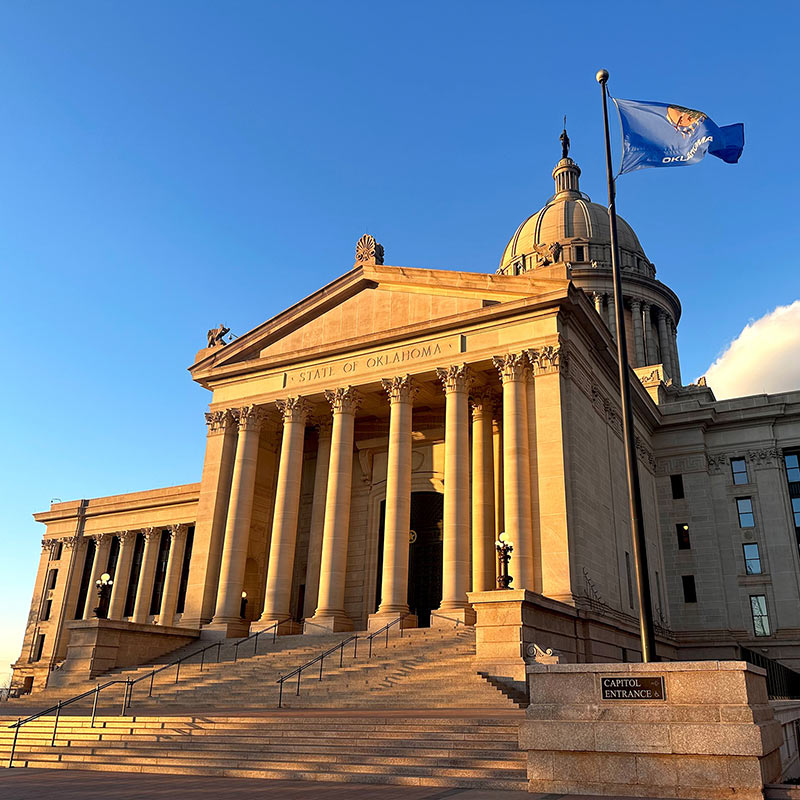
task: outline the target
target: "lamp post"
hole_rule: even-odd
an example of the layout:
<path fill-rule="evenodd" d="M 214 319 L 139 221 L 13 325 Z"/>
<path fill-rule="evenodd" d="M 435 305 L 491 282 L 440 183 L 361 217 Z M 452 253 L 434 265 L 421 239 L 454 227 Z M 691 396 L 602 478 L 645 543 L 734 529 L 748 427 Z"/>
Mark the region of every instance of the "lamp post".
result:
<path fill-rule="evenodd" d="M 94 616 L 99 619 L 105 619 L 108 615 L 108 607 L 113 581 L 109 573 L 103 573 L 95 583 L 97 588 L 98 604 L 93 610 Z"/>
<path fill-rule="evenodd" d="M 495 543 L 496 551 L 497 550 L 500 569 L 500 574 L 497 579 L 498 589 L 509 589 L 510 585 L 513 581 L 513 577 L 508 574 L 508 567 L 513 549 L 513 544 L 506 533 L 502 532 Z"/>
<path fill-rule="evenodd" d="M 241 595 L 240 616 L 243 620 L 246 616 L 247 598 L 247 591 L 242 591 Z"/>

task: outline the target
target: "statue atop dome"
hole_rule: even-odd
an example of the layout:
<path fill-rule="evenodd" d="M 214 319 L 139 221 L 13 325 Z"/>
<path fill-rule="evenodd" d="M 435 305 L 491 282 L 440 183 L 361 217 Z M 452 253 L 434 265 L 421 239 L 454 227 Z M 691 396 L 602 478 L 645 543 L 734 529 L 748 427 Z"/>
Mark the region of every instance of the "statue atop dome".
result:
<path fill-rule="evenodd" d="M 565 159 L 569 157 L 570 140 L 569 139 L 566 128 L 566 115 L 564 115 L 564 125 L 563 129 L 559 138 L 562 148 L 562 159 Z"/>

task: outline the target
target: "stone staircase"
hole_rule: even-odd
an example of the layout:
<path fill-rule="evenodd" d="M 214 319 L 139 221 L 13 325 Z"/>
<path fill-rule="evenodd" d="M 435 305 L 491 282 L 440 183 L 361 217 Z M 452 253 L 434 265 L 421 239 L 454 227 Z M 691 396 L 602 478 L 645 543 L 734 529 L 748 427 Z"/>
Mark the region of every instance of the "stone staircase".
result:
<path fill-rule="evenodd" d="M 101 692 L 95 727 L 91 727 L 91 696 L 62 710 L 54 746 L 50 745 L 55 715 L 45 716 L 20 728 L 14 766 L 181 773 L 186 774 L 503 789 L 525 788 L 525 758 L 517 749 L 517 728 L 526 699 L 518 687 L 491 682 L 474 669 L 475 635 L 471 628 L 447 628 L 393 630 L 388 641 L 375 638 L 371 659 L 364 639 L 345 647 L 340 668 L 338 651 L 327 658 L 320 681 L 318 664 L 303 672 L 298 696 L 296 678 L 285 683 L 282 709 L 278 709 L 278 678 L 348 637 L 344 636 L 286 636 L 260 643 L 258 655 L 251 652 L 252 643 L 241 646 L 236 663 L 230 643 L 221 646 L 219 664 L 214 649 L 205 655 L 212 663 L 183 663 L 177 684 L 174 666 L 156 675 L 151 698 L 148 679 L 137 684 L 126 716 L 120 715 L 124 683 Z M 8 724 L 95 685 L 90 683 L 65 689 L 45 690 L 0 706 L 0 763 L 6 764 L 14 735 Z M 147 675 L 153 665 L 101 675 L 98 682 Z M 165 663 L 197 649 L 197 644 L 163 657 Z"/>
<path fill-rule="evenodd" d="M 525 757 L 517 748 L 518 710 L 483 716 L 436 716 L 334 712 L 298 714 L 290 711 L 250 716 L 98 718 L 93 729 L 87 717 L 65 717 L 60 721 L 55 746 L 51 746 L 52 718 L 29 723 L 20 733 L 13 766 L 24 767 L 160 773 L 301 780 L 520 790 L 526 786 Z M 7 765 L 11 743 L 11 734 L 4 721 L 0 730 L 0 760 Z"/>

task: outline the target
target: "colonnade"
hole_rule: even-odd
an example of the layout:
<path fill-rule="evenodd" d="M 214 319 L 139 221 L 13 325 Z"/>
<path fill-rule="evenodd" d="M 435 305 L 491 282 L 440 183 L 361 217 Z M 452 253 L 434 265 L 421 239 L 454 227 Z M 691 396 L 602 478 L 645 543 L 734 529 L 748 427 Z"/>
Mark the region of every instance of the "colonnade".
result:
<path fill-rule="evenodd" d="M 680 369 L 676 339 L 677 333 L 675 321 L 666 310 L 650 302 L 641 299 L 625 296 L 626 304 L 630 309 L 632 317 L 633 348 L 630 354 L 631 361 L 634 367 L 641 367 L 662 362 L 667 373 L 677 385 L 681 383 Z M 594 307 L 607 323 L 612 335 L 616 339 L 616 317 L 613 293 L 593 292 Z"/>
<path fill-rule="evenodd" d="M 358 389 L 348 386 L 324 392 L 331 409 L 330 418 L 314 419 L 309 401 L 300 395 L 276 401 L 282 422 L 263 610 L 253 629 L 279 624 L 285 630 L 293 630 L 291 606 L 295 552 L 297 545 L 305 425 L 316 424 L 320 432 L 312 500 L 304 609 L 298 610 L 310 624 L 307 629 L 344 630 L 353 626 L 345 610 L 345 594 L 356 415 L 363 400 Z M 493 427 L 496 421 L 497 393 L 477 378 L 468 364 L 456 364 L 436 370 L 445 398 L 443 551 L 441 612 L 461 617 L 468 610 L 467 592 L 495 588 L 496 490 Z M 534 589 L 534 551 L 531 461 L 535 440 L 532 378 L 534 365 L 531 356 L 521 351 L 494 357 L 502 388 L 502 455 L 505 472 L 502 488 L 506 531 L 515 543 L 515 586 Z M 389 406 L 389 424 L 382 570 L 379 608 L 373 617 L 386 618 L 407 612 L 412 463 L 412 410 L 420 386 L 411 375 L 401 375 L 381 381 Z M 238 424 L 230 494 L 212 627 L 238 622 L 256 478 L 253 438 L 267 417 L 265 408 L 254 406 L 230 411 Z"/>
<path fill-rule="evenodd" d="M 120 620 L 127 618 L 131 622 L 146 623 L 150 615 L 162 531 L 166 529 L 170 538 L 166 571 L 159 609 L 155 613 L 159 625 L 169 626 L 174 623 L 179 596 L 182 571 L 189 526 L 185 524 L 174 524 L 169 526 L 99 533 L 83 536 L 79 542 L 71 537 L 67 540 L 58 540 L 69 545 L 84 544 L 83 548 L 76 548 L 76 559 L 82 551 L 85 559 L 90 540 L 95 545 L 83 608 L 78 610 L 76 618 L 91 619 L 98 604 L 96 583 L 108 569 L 113 539 L 118 540 L 118 551 L 106 618 Z M 82 589 L 79 583 L 87 575 L 84 562 L 72 570 L 70 585 L 63 589 L 64 602 L 73 602 Z M 141 535 L 144 540 L 141 562 L 137 575 L 132 575 L 133 561 L 137 535 Z M 132 614 L 128 618 L 124 615 L 131 579 L 138 579 Z"/>

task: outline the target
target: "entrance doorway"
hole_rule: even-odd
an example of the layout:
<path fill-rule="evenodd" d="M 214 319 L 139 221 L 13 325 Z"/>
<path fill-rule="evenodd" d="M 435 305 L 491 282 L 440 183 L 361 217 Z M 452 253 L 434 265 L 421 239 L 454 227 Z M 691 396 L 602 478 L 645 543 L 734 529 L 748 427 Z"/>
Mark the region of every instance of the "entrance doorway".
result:
<path fill-rule="evenodd" d="M 419 627 L 430 627 L 431 611 L 439 607 L 442 595 L 442 569 L 443 553 L 442 549 L 443 495 L 434 491 L 412 492 L 411 499 L 408 596 L 407 600 L 411 613 L 416 614 Z M 384 542 L 385 500 L 381 503 L 380 512 L 377 595 L 375 605 L 376 611 L 380 601 Z"/>

